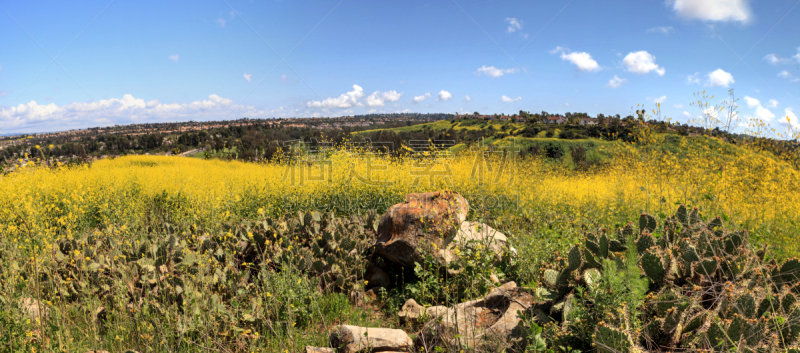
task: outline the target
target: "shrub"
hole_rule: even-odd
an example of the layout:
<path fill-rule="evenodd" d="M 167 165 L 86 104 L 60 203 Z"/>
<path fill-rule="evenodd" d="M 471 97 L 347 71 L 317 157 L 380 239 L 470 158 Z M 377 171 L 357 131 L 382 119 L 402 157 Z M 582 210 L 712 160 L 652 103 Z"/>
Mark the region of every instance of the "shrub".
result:
<path fill-rule="evenodd" d="M 524 137 L 533 138 L 537 137 L 541 130 L 539 127 L 528 125 L 523 130 L 521 134 Z"/>
<path fill-rule="evenodd" d="M 572 130 L 564 130 L 559 133 L 559 139 L 582 139 L 586 137 Z"/>
<path fill-rule="evenodd" d="M 545 135 L 545 137 L 550 138 L 552 138 L 555 134 L 553 130 L 548 130 Z"/>
<path fill-rule="evenodd" d="M 562 146 L 558 144 L 550 143 L 544 146 L 545 154 L 548 158 L 554 159 L 558 159 L 562 158 L 564 154 L 564 150 Z"/>
<path fill-rule="evenodd" d="M 586 153 L 586 149 L 579 145 L 574 145 L 569 147 L 572 159 L 578 170 L 587 170 L 590 168 L 590 164 L 587 159 Z"/>

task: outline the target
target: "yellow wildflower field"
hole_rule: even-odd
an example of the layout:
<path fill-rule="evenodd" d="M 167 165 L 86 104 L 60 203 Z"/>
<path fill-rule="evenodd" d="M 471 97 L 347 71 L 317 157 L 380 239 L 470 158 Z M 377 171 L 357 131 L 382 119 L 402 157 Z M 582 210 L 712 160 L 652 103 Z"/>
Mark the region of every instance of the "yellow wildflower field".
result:
<path fill-rule="evenodd" d="M 616 157 L 612 163 L 594 171 L 576 172 L 544 160 L 486 151 L 468 151 L 443 159 L 399 159 L 332 152 L 321 162 L 317 159 L 302 160 L 296 163 L 248 163 L 173 157 L 129 156 L 71 168 L 48 168 L 32 166 L 0 178 L 0 232 L 4 239 L 24 243 L 34 237 L 47 243 L 102 225 L 116 225 L 135 230 L 157 208 L 170 215 L 170 221 L 184 225 L 201 225 L 212 230 L 223 221 L 257 217 L 260 211 L 268 216 L 309 209 L 329 209 L 343 211 L 376 207 L 380 213 L 407 193 L 449 188 L 468 196 L 472 204 L 471 216 L 515 217 L 532 222 L 540 221 L 543 215 L 556 213 L 574 221 L 611 226 L 645 212 L 658 215 L 670 214 L 680 203 L 698 207 L 706 217 L 721 216 L 730 226 L 749 230 L 756 239 L 768 244 L 785 256 L 798 254 L 800 248 L 793 240 L 800 216 L 800 178 L 797 171 L 774 158 L 740 149 L 735 153 L 713 153 L 713 147 L 691 153 L 649 152 L 643 148 L 620 145 L 613 152 Z"/>

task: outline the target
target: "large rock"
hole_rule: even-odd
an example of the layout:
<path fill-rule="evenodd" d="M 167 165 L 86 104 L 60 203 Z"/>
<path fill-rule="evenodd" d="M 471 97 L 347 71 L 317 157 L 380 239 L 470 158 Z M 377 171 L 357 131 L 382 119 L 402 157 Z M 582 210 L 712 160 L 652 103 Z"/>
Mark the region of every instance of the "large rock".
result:
<path fill-rule="evenodd" d="M 437 346 L 454 348 L 463 347 L 474 349 L 482 349 L 492 351 L 511 347 L 519 337 L 521 320 L 519 313 L 529 309 L 534 303 L 534 297 L 527 292 L 518 288 L 514 282 L 509 282 L 494 289 L 491 293 L 480 299 L 459 304 L 451 308 L 447 308 L 438 318 L 435 314 L 427 316 L 437 318 L 428 322 L 417 336 L 415 344 L 418 349 L 423 348 L 428 351 Z"/>
<path fill-rule="evenodd" d="M 337 353 L 381 352 L 412 352 L 413 343 L 410 337 L 402 330 L 382 328 L 370 328 L 347 325 L 342 325 L 336 327 L 332 332 L 329 339 L 331 347 L 335 348 Z"/>
<path fill-rule="evenodd" d="M 367 282 L 367 287 L 373 288 L 376 287 L 384 288 L 388 288 L 390 284 L 390 280 L 389 276 L 386 272 L 376 265 L 371 262 L 367 267 L 367 269 L 364 277 Z"/>
<path fill-rule="evenodd" d="M 445 248 L 444 243 L 445 239 L 454 237 L 457 231 L 466 218 L 469 207 L 467 200 L 458 193 L 451 191 L 439 191 L 426 193 L 408 194 L 405 202 L 393 205 L 382 217 L 379 224 L 375 246 L 375 252 L 389 260 L 408 267 L 414 267 L 415 262 L 421 262 L 421 249 L 426 249 L 434 253 Z"/>
<path fill-rule="evenodd" d="M 458 230 L 451 236 L 445 239 L 442 244 L 442 248 L 438 252 L 439 261 L 448 266 L 456 257 L 454 250 L 458 247 L 481 245 L 486 249 L 499 257 L 508 249 L 508 238 L 502 233 L 485 224 L 476 222 L 462 222 Z"/>

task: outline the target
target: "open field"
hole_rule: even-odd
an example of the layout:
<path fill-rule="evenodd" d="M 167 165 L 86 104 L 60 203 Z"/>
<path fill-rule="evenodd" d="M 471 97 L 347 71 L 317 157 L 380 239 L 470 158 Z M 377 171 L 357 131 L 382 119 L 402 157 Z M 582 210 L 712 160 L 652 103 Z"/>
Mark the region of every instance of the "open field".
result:
<path fill-rule="evenodd" d="M 748 231 L 755 245 L 768 245 L 778 259 L 800 255 L 795 237 L 800 231 L 800 173 L 778 159 L 708 137 L 678 138 L 655 136 L 658 141 L 636 145 L 596 140 L 561 140 L 517 138 L 514 142 L 523 151 L 535 143 L 591 144 L 589 153 L 603 162 L 587 171 L 576 170 L 567 157 L 557 160 L 517 156 L 502 167 L 504 153 L 474 146 L 436 164 L 439 176 L 432 177 L 410 158 L 377 156 L 369 160 L 339 150 L 327 156 L 328 164 L 274 162 L 262 164 L 169 157 L 125 157 L 74 167 L 47 168 L 31 165 L 0 178 L 0 293 L 0 320 L 6 328 L 0 335 L 1 350 L 118 351 L 222 350 L 227 351 L 299 351 L 306 345 L 325 345 L 326 330 L 333 324 L 401 326 L 395 315 L 404 299 L 435 300 L 419 291 L 419 278 L 391 289 L 381 302 L 355 307 L 344 289 L 364 290 L 357 277 L 337 290 L 324 290 L 319 278 L 289 265 L 305 241 L 276 231 L 300 211 L 332 212 L 344 218 L 374 210 L 379 216 L 408 193 L 446 189 L 456 190 L 470 201 L 469 219 L 480 220 L 507 234 L 518 255 L 516 266 L 497 273 L 526 286 L 536 287 L 542 265 L 583 238 L 585 231 L 620 227 L 645 212 L 664 220 L 680 203 L 698 207 L 704 217 L 720 216 L 728 228 Z M 20 298 L 39 298 L 50 314 L 32 322 L 22 314 Z M 447 301 L 453 304 L 482 294 L 479 283 L 461 285 Z M 257 244 L 262 233 L 267 234 L 260 246 L 273 246 L 259 262 L 247 256 L 241 244 Z M 508 138 L 490 143 L 502 147 L 511 144 Z"/>

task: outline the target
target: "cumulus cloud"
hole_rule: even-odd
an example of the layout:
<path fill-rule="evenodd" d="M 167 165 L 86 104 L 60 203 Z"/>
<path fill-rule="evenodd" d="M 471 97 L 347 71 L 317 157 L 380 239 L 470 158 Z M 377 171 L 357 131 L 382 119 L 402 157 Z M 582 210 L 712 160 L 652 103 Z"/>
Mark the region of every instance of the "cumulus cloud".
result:
<path fill-rule="evenodd" d="M 0 90 L 0 97 L 4 97 L 11 93 L 12 92 L 8 91 Z"/>
<path fill-rule="evenodd" d="M 491 66 L 485 66 L 485 65 L 477 69 L 477 75 L 482 73 L 488 76 L 494 77 L 498 77 L 502 76 L 506 74 L 510 74 L 518 72 L 517 68 L 502 69 Z"/>
<path fill-rule="evenodd" d="M 226 20 L 221 18 L 219 18 L 215 21 L 221 26 L 219 27 L 224 28 L 226 24 Z"/>
<path fill-rule="evenodd" d="M 786 58 L 777 55 L 777 54 L 772 53 L 767 55 L 764 58 L 764 60 L 771 64 L 776 65 L 784 63 L 787 63 L 791 60 Z"/>
<path fill-rule="evenodd" d="M 675 0 L 672 3 L 673 10 L 680 16 L 689 19 L 695 19 L 705 21 L 733 21 L 745 23 L 748 22 L 751 16 L 751 10 L 749 4 L 749 0 Z"/>
<path fill-rule="evenodd" d="M 712 72 L 707 75 L 708 79 L 708 85 L 715 87 L 728 87 L 730 84 L 735 83 L 733 76 L 729 73 L 721 69 L 718 69 Z"/>
<path fill-rule="evenodd" d="M 501 96 L 501 101 L 506 103 L 520 101 L 521 99 L 521 97 L 512 98 L 504 95 Z"/>
<path fill-rule="evenodd" d="M 692 75 L 687 76 L 687 83 L 690 84 L 700 84 L 700 74 L 699 72 Z"/>
<path fill-rule="evenodd" d="M 685 111 L 682 114 L 686 117 L 688 118 L 692 116 L 691 115 L 689 112 Z"/>
<path fill-rule="evenodd" d="M 246 82 L 251 82 L 251 79 L 252 75 L 250 74 L 243 74 L 243 77 L 248 81 Z"/>
<path fill-rule="evenodd" d="M 778 101 L 774 99 L 770 99 L 768 105 L 770 108 L 774 108 L 778 106 L 779 102 Z"/>
<path fill-rule="evenodd" d="M 792 108 L 787 108 L 784 110 L 785 116 L 786 114 L 786 119 L 783 119 L 782 123 L 789 125 L 794 128 L 800 128 L 800 122 L 798 119 L 797 115 L 794 113 Z"/>
<path fill-rule="evenodd" d="M 788 79 L 790 79 L 794 76 L 789 72 L 790 71 L 784 70 L 780 72 L 779 72 L 777 76 L 781 78 Z"/>
<path fill-rule="evenodd" d="M 426 99 L 431 97 L 431 93 L 427 92 L 423 95 L 414 97 L 413 100 L 414 103 L 418 103 L 423 101 Z"/>
<path fill-rule="evenodd" d="M 665 75 L 665 69 L 659 66 L 655 63 L 656 57 L 646 51 L 638 51 L 636 52 L 631 52 L 624 57 L 623 64 L 627 71 L 639 74 L 645 74 L 654 71 L 660 76 Z"/>
<path fill-rule="evenodd" d="M 673 32 L 674 32 L 674 28 L 671 26 L 667 27 L 659 27 L 651 28 L 646 31 L 649 33 L 659 33 L 667 35 Z"/>
<path fill-rule="evenodd" d="M 760 101 L 758 99 L 747 96 L 745 96 L 745 101 L 748 107 L 749 108 L 753 108 L 761 105 Z"/>
<path fill-rule="evenodd" d="M 465 95 L 465 101 L 470 102 L 472 99 L 469 95 Z"/>
<path fill-rule="evenodd" d="M 438 97 L 439 101 L 446 101 L 452 98 L 452 94 L 450 92 L 443 90 L 442 90 L 438 93 Z"/>
<path fill-rule="evenodd" d="M 570 52 L 568 48 L 558 46 L 554 49 L 550 51 L 551 54 L 555 54 L 559 53 L 562 60 L 568 61 L 575 65 L 581 71 L 598 71 L 602 69 L 598 63 L 593 59 L 589 53 L 585 52 Z"/>
<path fill-rule="evenodd" d="M 618 76 L 614 75 L 614 77 L 608 82 L 607 87 L 613 88 L 617 88 L 621 86 L 623 83 L 627 82 L 627 79 L 623 78 L 619 78 Z"/>
<path fill-rule="evenodd" d="M 174 62 L 178 62 L 179 58 L 179 55 L 177 54 L 172 55 L 168 56 L 168 59 L 174 61 Z"/>
<path fill-rule="evenodd" d="M 514 18 L 509 17 L 504 20 L 509 23 L 509 25 L 507 29 L 507 32 L 512 33 L 518 30 L 522 29 L 522 21 L 515 18 Z"/>
<path fill-rule="evenodd" d="M 662 97 L 655 98 L 652 100 L 656 103 L 662 104 L 667 98 L 666 96 L 660 96 Z"/>
<path fill-rule="evenodd" d="M 386 102 L 395 102 L 399 100 L 403 93 L 399 93 L 393 90 L 384 92 L 376 91 L 374 92 L 366 98 L 366 104 L 370 107 L 384 106 Z"/>
<path fill-rule="evenodd" d="M 755 117 L 759 119 L 763 120 L 767 122 L 771 121 L 775 116 L 770 110 L 762 106 L 761 102 L 758 99 L 747 96 L 744 97 L 748 108 L 755 108 Z"/>
<path fill-rule="evenodd" d="M 357 101 L 364 95 L 362 87 L 354 84 L 353 86 L 353 90 L 343 94 L 338 97 L 330 97 L 321 101 L 311 101 L 307 102 L 307 107 L 312 108 L 349 108 L 356 105 L 362 105 Z"/>
<path fill-rule="evenodd" d="M 209 95 L 207 99 L 186 103 L 162 103 L 157 100 L 146 101 L 126 93 L 122 98 L 114 98 L 90 102 L 75 102 L 60 106 L 53 103 L 47 104 L 39 104 L 35 101 L 7 108 L 0 112 L 0 125 L 7 127 L 9 131 L 31 131 L 40 126 L 45 126 L 49 129 L 58 128 L 73 128 L 75 124 L 85 125 L 87 122 L 106 125 L 113 124 L 122 124 L 157 121 L 203 120 L 218 119 L 232 112 L 237 116 L 260 117 L 267 117 L 270 112 L 259 110 L 252 106 L 238 105 L 230 99 L 224 98 L 215 94 Z"/>

